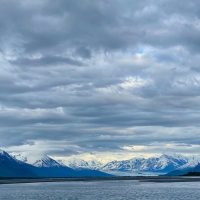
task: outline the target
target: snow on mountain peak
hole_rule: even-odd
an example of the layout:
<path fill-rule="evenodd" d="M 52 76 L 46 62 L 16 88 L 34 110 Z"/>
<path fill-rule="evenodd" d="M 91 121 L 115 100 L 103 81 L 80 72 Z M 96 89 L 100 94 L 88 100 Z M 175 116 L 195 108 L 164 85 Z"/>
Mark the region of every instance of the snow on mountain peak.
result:
<path fill-rule="evenodd" d="M 2 150 L 0 150 L 0 155 L 8 155 L 8 153 Z"/>
<path fill-rule="evenodd" d="M 61 164 L 48 156 L 43 156 L 41 159 L 37 160 L 33 163 L 34 166 L 39 167 L 60 167 L 61 165 Z"/>
<path fill-rule="evenodd" d="M 12 154 L 13 157 L 18 160 L 26 163 L 28 162 L 27 157 L 23 156 L 24 155 L 17 153 L 19 154 Z"/>
<path fill-rule="evenodd" d="M 18 161 L 20 160 L 18 160 L 13 156 L 6 152 L 7 151 L 0 150 L 0 154 L 1 158 L 5 158 L 5 157 L 9 159 L 14 159 Z"/>
<path fill-rule="evenodd" d="M 102 165 L 103 164 L 98 161 L 94 160 L 87 161 L 80 159 L 70 159 L 66 161 L 61 161 L 65 164 L 70 167 L 74 169 L 80 168 L 91 169 L 97 169 L 101 168 Z"/>
<path fill-rule="evenodd" d="M 13 155 L 6 152 L 7 151 L 0 150 L 0 158 L 1 162 L 3 160 L 9 160 L 13 162 L 14 161 L 18 163 L 22 163 L 24 162 L 18 159 Z"/>

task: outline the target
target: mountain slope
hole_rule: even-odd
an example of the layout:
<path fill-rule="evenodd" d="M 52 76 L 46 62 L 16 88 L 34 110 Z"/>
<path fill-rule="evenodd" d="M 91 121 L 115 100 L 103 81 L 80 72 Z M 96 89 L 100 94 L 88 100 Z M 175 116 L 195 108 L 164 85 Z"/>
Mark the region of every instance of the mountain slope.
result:
<path fill-rule="evenodd" d="M 60 167 L 64 166 L 48 156 L 44 156 L 40 159 L 35 161 L 32 165 L 34 165 L 36 167 L 44 167 L 48 168 L 55 167 Z"/>
<path fill-rule="evenodd" d="M 36 176 L 35 172 L 34 167 L 30 165 L 16 159 L 10 155 L 6 152 L 5 151 L 1 151 L 0 154 L 0 177 L 31 177 Z"/>
<path fill-rule="evenodd" d="M 187 167 L 182 168 L 172 171 L 167 174 L 169 176 L 180 176 L 188 174 L 191 174 L 195 172 L 200 173 L 200 163 L 199 163 L 195 166 L 188 166 L 187 164 Z"/>

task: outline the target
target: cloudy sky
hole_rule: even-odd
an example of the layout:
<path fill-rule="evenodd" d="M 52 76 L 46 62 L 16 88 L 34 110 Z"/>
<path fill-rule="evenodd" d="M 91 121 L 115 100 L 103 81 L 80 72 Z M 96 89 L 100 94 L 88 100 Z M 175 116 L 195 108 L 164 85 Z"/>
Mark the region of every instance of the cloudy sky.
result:
<path fill-rule="evenodd" d="M 0 7 L 0 147 L 11 152 L 30 152 L 45 153 L 56 157 L 77 156 L 84 158 L 95 157 L 107 160 L 127 158 L 137 155 L 145 155 L 175 152 L 189 154 L 199 153 L 200 149 L 200 18 L 200 0 L 183 1 L 175 0 L 80 0 L 58 0 L 54 1 L 46 0 L 0 0 Z"/>

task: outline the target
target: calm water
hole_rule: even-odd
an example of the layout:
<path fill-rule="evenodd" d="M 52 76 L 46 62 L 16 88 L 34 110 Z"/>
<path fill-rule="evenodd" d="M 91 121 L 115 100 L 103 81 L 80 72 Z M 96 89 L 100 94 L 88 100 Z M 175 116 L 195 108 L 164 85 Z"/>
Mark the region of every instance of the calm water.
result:
<path fill-rule="evenodd" d="M 84 200 L 131 200 L 129 199 L 138 200 L 179 200 L 185 199 L 190 200 L 196 200 L 200 199 L 200 183 L 195 182 L 189 183 L 143 183 L 136 181 L 103 181 L 99 182 L 76 182 L 54 183 L 40 183 L 22 184 L 4 185 L 0 185 L 0 199 L 5 200 L 14 200 L 12 199 L 21 200 Z"/>

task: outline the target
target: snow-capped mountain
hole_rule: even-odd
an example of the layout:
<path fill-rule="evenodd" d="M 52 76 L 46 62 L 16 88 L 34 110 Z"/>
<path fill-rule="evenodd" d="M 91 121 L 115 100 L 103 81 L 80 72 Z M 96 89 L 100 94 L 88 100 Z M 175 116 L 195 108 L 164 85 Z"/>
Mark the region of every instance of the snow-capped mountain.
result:
<path fill-rule="evenodd" d="M 178 168 L 166 174 L 169 175 L 182 175 L 186 174 L 190 172 L 200 172 L 200 157 L 198 156 L 191 156 L 193 157 L 188 157 L 188 161 L 185 165 L 181 166 Z"/>
<path fill-rule="evenodd" d="M 59 162 L 48 156 L 43 156 L 35 161 L 33 163 L 33 159 L 29 159 L 29 158 L 20 154 L 11 155 L 4 151 L 0 151 L 0 177 L 37 177 L 37 178 L 42 177 L 50 177 L 48 178 L 59 177 L 104 177 L 111 176 L 111 175 L 97 170 L 87 169 L 73 169 Z"/>
<path fill-rule="evenodd" d="M 27 157 L 22 155 L 23 154 L 18 154 L 20 153 L 16 154 L 9 154 L 12 156 L 16 159 L 23 162 L 28 163 Z"/>
<path fill-rule="evenodd" d="M 39 176 L 40 174 L 44 177 L 88 177 L 95 176 L 109 176 L 109 175 L 103 172 L 96 170 L 91 169 L 79 168 L 74 169 L 66 165 L 61 162 L 57 161 L 53 159 L 48 156 L 43 156 L 35 162 L 33 164 L 37 169 Z"/>
<path fill-rule="evenodd" d="M 134 174 L 149 173 L 153 173 L 164 174 L 173 171 L 182 167 L 188 165 L 188 166 L 195 162 L 191 162 L 190 159 L 184 156 L 178 155 L 162 155 L 158 157 L 153 157 L 145 159 L 146 158 L 134 158 L 129 160 L 117 161 L 113 161 L 108 163 L 100 169 L 103 171 L 116 173 L 121 172 L 125 172 L 131 174 L 129 175 Z"/>
<path fill-rule="evenodd" d="M 158 157 L 153 157 L 145 159 L 146 158 L 135 158 L 127 160 L 117 161 L 112 161 L 108 163 L 103 165 L 103 164 L 97 161 L 87 161 L 79 159 L 71 159 L 67 161 L 62 161 L 63 163 L 71 168 L 76 169 L 94 169 L 113 174 L 118 175 L 150 175 L 165 174 L 178 169 L 182 169 L 190 167 L 190 168 L 194 167 L 199 163 L 200 159 L 200 158 L 195 156 L 191 157 L 188 157 L 176 154 L 172 155 L 168 155 L 164 154 Z"/>
<path fill-rule="evenodd" d="M 179 169 L 181 170 L 182 169 L 192 168 L 197 166 L 200 162 L 200 157 L 198 156 L 189 156 L 191 157 L 187 157 L 187 163 L 184 165 L 178 168 Z"/>
<path fill-rule="evenodd" d="M 48 168 L 55 167 L 62 167 L 63 165 L 58 162 L 57 161 L 53 159 L 48 156 L 43 156 L 41 159 L 37 160 L 33 163 L 33 166 L 40 167 L 44 167 Z"/>
<path fill-rule="evenodd" d="M 19 160 L 18 160 L 14 157 L 6 152 L 2 150 L 0 150 L 0 163 L 2 163 L 6 161 L 15 162 L 20 164 L 24 163 L 22 162 Z"/>
<path fill-rule="evenodd" d="M 55 167 L 66 166 L 63 163 L 55 160 L 49 156 L 45 155 L 40 156 L 36 156 L 36 158 L 31 158 L 22 154 L 13 154 L 15 153 L 11 154 L 14 158 L 21 161 L 34 166 L 37 167 Z"/>
<path fill-rule="evenodd" d="M 34 160 L 20 154 L 15 154 L 13 157 L 4 151 L 0 151 L 0 176 L 13 176 L 15 175 L 23 177 L 29 176 L 30 177 L 34 176 L 39 177 L 68 177 L 105 176 L 109 176 L 109 174 L 124 175 L 155 175 L 159 174 L 180 175 L 185 174 L 191 171 L 200 171 L 200 157 L 195 156 L 189 157 L 184 156 L 180 155 L 167 155 L 165 154 L 157 157 L 145 158 L 135 158 L 127 160 L 117 161 L 113 161 L 103 165 L 103 164 L 99 162 L 94 160 L 88 161 L 77 159 L 69 159 L 61 162 L 60 160 L 58 161 L 48 156 L 43 156 Z"/>
<path fill-rule="evenodd" d="M 6 152 L 4 151 L 0 151 L 0 177 L 31 177 L 35 176 L 34 167 L 30 165 L 18 160 Z"/>
<path fill-rule="evenodd" d="M 96 170 L 100 169 L 103 165 L 101 162 L 93 160 L 89 161 L 87 161 L 80 159 L 69 159 L 71 160 L 63 161 L 61 162 L 68 166 L 74 169 L 81 169 L 79 168 L 86 169 L 91 169 Z"/>

